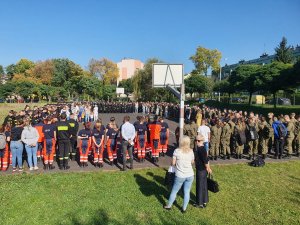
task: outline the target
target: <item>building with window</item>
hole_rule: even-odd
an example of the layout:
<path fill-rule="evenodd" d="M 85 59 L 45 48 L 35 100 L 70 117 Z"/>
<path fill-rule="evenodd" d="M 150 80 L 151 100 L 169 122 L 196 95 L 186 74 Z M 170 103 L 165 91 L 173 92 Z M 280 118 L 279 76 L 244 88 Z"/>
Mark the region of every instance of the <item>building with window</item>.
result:
<path fill-rule="evenodd" d="M 223 66 L 221 71 L 222 71 L 221 75 L 223 79 L 231 75 L 231 72 L 240 65 L 247 64 L 256 64 L 263 65 L 271 63 L 275 58 L 276 55 L 275 54 L 271 55 L 264 53 L 259 58 L 246 61 L 245 60 L 241 60 L 237 63 L 236 64 L 228 65 Z M 294 47 L 292 47 L 292 52 L 295 59 L 296 57 L 296 59 L 300 57 L 300 46 L 297 45 L 294 49 Z"/>
<path fill-rule="evenodd" d="M 139 60 L 127 58 L 125 58 L 120 61 L 122 62 L 118 62 L 117 65 L 119 69 L 119 74 L 118 83 L 122 80 L 128 79 L 132 77 L 135 73 L 136 71 L 144 68 L 144 63 Z"/>

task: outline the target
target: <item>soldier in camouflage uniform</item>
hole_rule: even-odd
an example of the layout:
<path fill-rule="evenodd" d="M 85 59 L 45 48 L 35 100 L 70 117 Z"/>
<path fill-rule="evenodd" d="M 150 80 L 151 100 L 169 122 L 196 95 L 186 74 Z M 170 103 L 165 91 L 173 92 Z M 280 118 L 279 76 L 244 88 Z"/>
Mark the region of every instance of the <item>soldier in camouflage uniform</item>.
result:
<path fill-rule="evenodd" d="M 215 120 L 217 121 L 210 123 L 213 125 L 210 128 L 211 132 L 210 133 L 210 153 L 212 157 L 212 160 L 217 160 L 220 152 L 219 153 L 220 145 L 220 141 L 221 137 L 222 129 L 220 125 L 220 121 L 219 120 Z"/>
<path fill-rule="evenodd" d="M 300 115 L 299 115 L 295 124 L 295 133 L 296 139 L 295 137 L 296 141 L 296 156 L 299 157 L 300 155 Z"/>
<path fill-rule="evenodd" d="M 266 119 L 263 115 L 258 123 L 258 125 L 259 131 L 258 129 L 259 139 L 259 147 L 260 147 L 263 159 L 265 159 L 268 151 L 268 142 L 270 130 L 270 128 L 267 122 L 266 123 Z"/>
<path fill-rule="evenodd" d="M 223 154 L 224 160 L 226 159 L 226 155 L 228 160 L 229 158 L 230 160 L 230 153 L 231 155 L 230 147 L 231 129 L 228 123 L 228 121 L 229 120 L 225 119 L 223 121 L 223 126 L 221 136 L 221 146 Z"/>
<path fill-rule="evenodd" d="M 248 135 L 247 135 L 249 150 L 249 160 L 254 159 L 256 154 L 258 153 L 258 137 L 259 137 L 257 132 L 258 130 L 258 126 L 254 117 L 253 119 L 252 117 L 248 119 L 247 130 Z"/>
<path fill-rule="evenodd" d="M 284 118 L 286 125 L 288 133 L 286 139 L 286 146 L 288 153 L 287 152 L 287 157 L 291 157 L 291 155 L 293 151 L 292 144 L 293 144 L 294 136 L 295 138 L 294 132 L 295 128 L 294 123 L 293 123 L 288 115 L 285 115 Z"/>

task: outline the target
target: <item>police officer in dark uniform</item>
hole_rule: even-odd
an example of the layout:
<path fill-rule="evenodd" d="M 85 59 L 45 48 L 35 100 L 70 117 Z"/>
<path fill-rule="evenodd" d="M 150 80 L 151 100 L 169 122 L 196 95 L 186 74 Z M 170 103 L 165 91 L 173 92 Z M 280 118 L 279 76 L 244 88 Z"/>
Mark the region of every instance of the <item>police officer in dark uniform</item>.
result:
<path fill-rule="evenodd" d="M 59 156 L 59 163 L 58 161 L 59 168 L 60 170 L 64 169 L 66 170 L 70 168 L 68 165 L 68 161 L 70 148 L 70 146 L 71 128 L 69 123 L 66 120 L 66 115 L 64 112 L 60 117 L 60 122 L 59 120 L 56 124 L 56 130 L 58 146 Z"/>

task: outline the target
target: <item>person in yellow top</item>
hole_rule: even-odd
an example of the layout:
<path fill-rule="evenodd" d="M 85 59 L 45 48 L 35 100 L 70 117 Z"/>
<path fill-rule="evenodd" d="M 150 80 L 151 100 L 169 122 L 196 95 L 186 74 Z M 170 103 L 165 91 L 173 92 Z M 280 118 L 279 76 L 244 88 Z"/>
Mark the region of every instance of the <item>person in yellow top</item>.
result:
<path fill-rule="evenodd" d="M 201 109 L 199 109 L 196 114 L 196 123 L 199 128 L 201 126 L 202 118 L 202 113 Z"/>

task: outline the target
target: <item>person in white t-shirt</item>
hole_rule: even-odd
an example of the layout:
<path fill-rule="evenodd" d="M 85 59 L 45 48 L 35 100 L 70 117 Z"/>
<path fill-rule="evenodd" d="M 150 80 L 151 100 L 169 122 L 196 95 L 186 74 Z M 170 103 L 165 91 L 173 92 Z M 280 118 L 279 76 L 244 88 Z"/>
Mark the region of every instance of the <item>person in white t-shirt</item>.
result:
<path fill-rule="evenodd" d="M 198 131 L 198 135 L 202 135 L 204 138 L 204 146 L 207 152 L 208 151 L 209 151 L 210 134 L 210 129 L 207 125 L 206 127 L 206 121 L 204 118 L 201 122 L 201 126 L 199 127 L 197 133 Z"/>
<path fill-rule="evenodd" d="M 190 199 L 190 192 L 191 188 L 194 178 L 194 173 L 193 169 L 192 164 L 194 164 L 194 153 L 192 149 L 190 147 L 190 139 L 188 136 L 184 136 L 180 139 L 180 143 L 179 148 L 175 149 L 174 154 L 173 152 L 172 166 L 176 166 L 175 174 L 175 178 L 171 193 L 168 201 L 167 205 L 164 206 L 165 209 L 170 210 L 176 198 L 177 193 L 181 188 L 183 185 L 184 193 L 184 199 L 182 208 L 181 210 L 183 214 L 186 210 Z"/>

